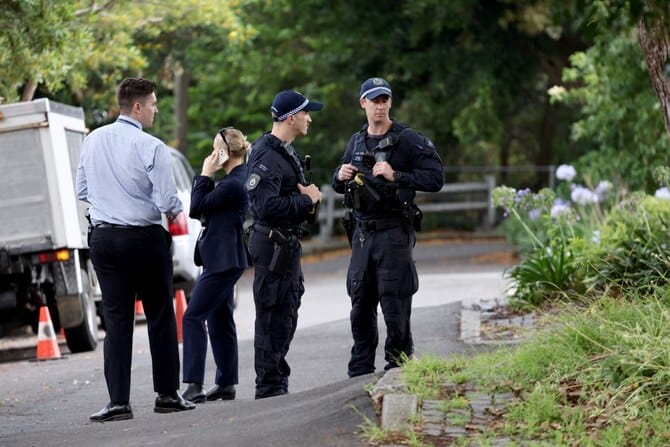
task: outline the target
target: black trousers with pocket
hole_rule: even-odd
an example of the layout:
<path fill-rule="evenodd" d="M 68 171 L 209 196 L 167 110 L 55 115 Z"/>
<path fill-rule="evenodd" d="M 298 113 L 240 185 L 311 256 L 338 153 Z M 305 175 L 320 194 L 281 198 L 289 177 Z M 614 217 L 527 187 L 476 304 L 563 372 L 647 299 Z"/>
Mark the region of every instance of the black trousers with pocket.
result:
<path fill-rule="evenodd" d="M 387 336 L 384 348 L 384 357 L 387 363 L 385 369 L 398 366 L 404 356 L 410 357 L 413 353 L 413 342 L 410 323 L 413 294 L 418 290 L 418 278 L 412 252 L 415 242 L 415 234 L 400 225 L 379 231 L 366 231 L 357 226 L 352 237 L 352 252 L 347 277 L 347 289 L 352 305 L 350 317 L 353 345 L 348 366 L 348 376 L 353 377 L 374 372 L 376 351 L 378 345 L 377 308 L 381 306 L 387 331 Z"/>
<path fill-rule="evenodd" d="M 152 363 L 154 391 L 158 393 L 174 393 L 179 387 L 179 372 L 180 366 L 173 298 L 173 270 L 170 249 L 171 235 L 159 225 L 144 227 L 110 228 L 94 228 L 91 236 L 90 247 L 91 259 L 102 290 L 102 312 L 106 328 L 104 343 L 104 372 L 111 403 L 128 403 L 130 399 L 132 348 L 136 297 L 141 298 L 146 318 Z"/>
<path fill-rule="evenodd" d="M 290 370 L 286 357 L 295 334 L 298 318 L 298 311 L 304 291 L 304 282 L 300 264 L 301 247 L 292 253 L 289 267 L 285 273 L 281 275 L 269 271 L 269 266 L 275 246 L 265 233 L 254 231 L 250 238 L 249 247 L 255 268 L 253 291 L 256 314 L 254 343 L 255 355 L 256 387 L 255 397 L 259 399 L 288 393 Z"/>

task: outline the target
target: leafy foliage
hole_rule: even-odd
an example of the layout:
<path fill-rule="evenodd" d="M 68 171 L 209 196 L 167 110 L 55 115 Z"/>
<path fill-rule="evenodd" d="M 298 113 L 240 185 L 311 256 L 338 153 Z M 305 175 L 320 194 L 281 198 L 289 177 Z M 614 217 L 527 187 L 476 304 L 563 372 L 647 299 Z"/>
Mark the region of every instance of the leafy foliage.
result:
<path fill-rule="evenodd" d="M 658 287 L 667 285 L 667 275 L 670 265 L 667 236 L 670 231 L 670 200 L 635 194 L 616 207 L 606 218 L 600 230 L 600 237 L 598 243 L 587 243 L 579 255 L 579 263 L 586 268 L 585 285 L 592 290 L 601 292 L 606 291 L 617 294 L 633 289 L 640 295 L 651 293 Z"/>
<path fill-rule="evenodd" d="M 664 165 L 670 146 L 670 140 L 665 133 L 662 115 L 659 111 L 659 103 L 649 82 L 649 78 L 635 31 L 630 29 L 619 36 L 599 39 L 588 51 L 575 53 L 571 58 L 572 66 L 564 71 L 564 81 L 573 87 L 561 98 L 569 103 L 580 104 L 582 116 L 573 124 L 573 138 L 582 146 L 595 148 L 583 156 L 576 164 L 580 171 L 593 178 L 608 178 L 619 184 L 627 184 L 630 189 L 652 191 L 655 185 L 650 166 Z M 611 163 L 615 158 L 618 163 Z"/>

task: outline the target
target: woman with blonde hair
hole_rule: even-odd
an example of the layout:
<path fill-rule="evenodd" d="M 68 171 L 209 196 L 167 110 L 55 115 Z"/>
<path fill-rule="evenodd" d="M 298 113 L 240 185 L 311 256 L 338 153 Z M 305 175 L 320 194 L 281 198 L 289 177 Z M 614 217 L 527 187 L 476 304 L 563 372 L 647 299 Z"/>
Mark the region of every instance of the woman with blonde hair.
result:
<path fill-rule="evenodd" d="M 244 184 L 247 176 L 245 158 L 250 145 L 243 133 L 235 128 L 227 127 L 218 131 L 213 140 L 213 150 L 204 160 L 201 174 L 194 177 L 189 216 L 203 222 L 203 231 L 197 243 L 203 271 L 193 291 L 183 318 L 183 381 L 188 385 L 181 397 L 195 403 L 218 399 L 230 400 L 235 398 L 235 386 L 238 382 L 238 352 L 236 328 L 233 317 L 234 305 L 234 287 L 248 264 L 243 225 L 248 207 L 248 199 Z M 203 389 L 207 348 L 207 332 L 208 332 L 216 367 L 214 386 L 205 393 Z M 213 178 L 215 173 L 222 169 L 226 174 L 216 185 Z"/>

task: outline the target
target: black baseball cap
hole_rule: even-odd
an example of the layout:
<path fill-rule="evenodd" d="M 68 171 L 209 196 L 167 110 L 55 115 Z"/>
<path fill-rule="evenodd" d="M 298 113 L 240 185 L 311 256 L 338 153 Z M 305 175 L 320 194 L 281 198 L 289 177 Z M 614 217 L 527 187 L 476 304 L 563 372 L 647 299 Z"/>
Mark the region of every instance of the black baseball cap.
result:
<path fill-rule="evenodd" d="M 360 99 L 366 98 L 371 100 L 377 98 L 378 96 L 385 95 L 392 97 L 392 93 L 390 84 L 385 80 L 381 78 L 377 77 L 367 79 L 361 86 L 360 93 Z"/>
<path fill-rule="evenodd" d="M 292 115 L 294 115 L 301 111 L 317 111 L 322 110 L 323 104 L 320 102 L 310 100 L 300 93 L 292 90 L 285 90 L 276 95 L 272 103 L 271 110 L 272 116 L 274 121 L 282 121 Z"/>

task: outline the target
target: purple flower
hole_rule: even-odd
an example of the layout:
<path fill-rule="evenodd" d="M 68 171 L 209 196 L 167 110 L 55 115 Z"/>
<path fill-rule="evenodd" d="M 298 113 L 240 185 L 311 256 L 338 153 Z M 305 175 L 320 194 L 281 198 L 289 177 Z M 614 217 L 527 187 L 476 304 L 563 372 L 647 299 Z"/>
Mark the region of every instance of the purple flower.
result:
<path fill-rule="evenodd" d="M 592 191 L 582 186 L 578 185 L 574 185 L 571 192 L 571 200 L 575 203 L 582 205 L 586 205 L 596 203 L 599 201 L 598 196 Z"/>
<path fill-rule="evenodd" d="M 566 164 L 561 164 L 556 170 L 556 177 L 561 180 L 564 180 L 570 182 L 576 175 L 576 171 L 574 167 Z"/>
<path fill-rule="evenodd" d="M 670 191 L 667 187 L 663 187 L 658 189 L 657 189 L 655 193 L 655 197 L 668 200 L 669 198 L 670 200 Z"/>
<path fill-rule="evenodd" d="M 604 180 L 606 181 L 600 181 L 595 190 L 595 192 L 601 202 L 604 200 L 605 196 L 613 187 L 612 183 L 608 181 Z"/>
<path fill-rule="evenodd" d="M 553 218 L 557 218 L 563 214 L 569 213 L 571 208 L 570 207 L 567 203 L 559 199 L 558 199 L 552 207 L 550 213 L 550 214 Z"/>

